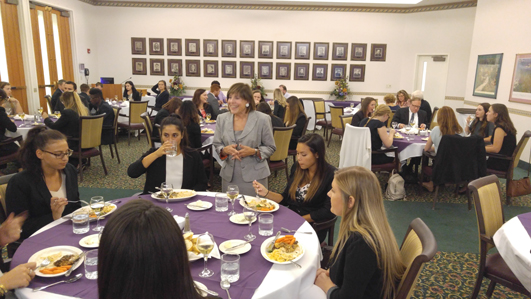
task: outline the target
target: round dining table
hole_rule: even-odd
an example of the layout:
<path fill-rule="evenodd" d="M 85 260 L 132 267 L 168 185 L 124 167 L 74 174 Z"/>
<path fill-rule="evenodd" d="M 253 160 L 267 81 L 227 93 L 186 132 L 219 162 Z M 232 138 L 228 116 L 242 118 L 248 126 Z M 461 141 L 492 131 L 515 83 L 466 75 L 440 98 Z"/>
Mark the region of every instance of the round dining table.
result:
<path fill-rule="evenodd" d="M 44 123 L 41 122 L 37 124 L 35 124 L 33 120 L 35 118 L 31 115 L 27 115 L 28 119 L 31 119 L 31 122 L 26 121 L 26 123 L 18 117 L 14 119 L 14 123 L 15 123 L 17 127 L 17 131 L 13 132 L 6 130 L 6 134 L 4 134 L 8 137 L 13 137 L 22 136 L 22 137 L 24 141 L 27 137 L 28 132 L 33 128 L 37 127 L 38 126 L 44 126 Z M 54 116 L 50 116 L 50 117 L 54 122 L 58 119 Z"/>
<path fill-rule="evenodd" d="M 398 156 L 400 161 L 404 161 L 410 158 L 417 157 L 421 157 L 423 153 L 425 145 L 426 145 L 428 136 L 421 136 L 413 134 L 408 134 L 398 131 L 403 138 L 393 138 L 393 146 L 398 147 Z M 394 157 L 394 153 L 390 153 L 393 157 Z"/>
<path fill-rule="evenodd" d="M 263 242 L 270 237 L 258 235 L 258 221 L 252 225 L 251 230 L 257 237 L 252 243 L 250 251 L 241 255 L 240 262 L 240 279 L 230 285 L 231 298 L 326 298 L 324 292 L 314 285 L 315 274 L 322 258 L 318 237 L 310 224 L 297 214 L 284 206 L 273 212 L 275 233 L 283 227 L 301 232 L 311 232 L 311 234 L 294 233 L 305 254 L 297 261 L 301 268 L 293 264 L 284 265 L 271 263 L 262 256 L 260 249 Z M 242 239 L 248 230 L 248 224 L 235 224 L 229 221 L 228 212 L 216 212 L 214 207 L 203 211 L 194 211 L 187 208 L 184 204 L 200 200 L 214 204 L 215 193 L 207 192 L 199 192 L 194 198 L 178 202 L 170 202 L 169 205 L 173 210 L 172 214 L 182 216 L 189 212 L 191 230 L 196 234 L 211 232 L 217 245 L 227 240 Z M 72 222 L 61 218 L 49 224 L 24 241 L 16 252 L 11 263 L 12 268 L 27 261 L 35 252 L 54 246 L 72 246 L 85 250 L 79 243 L 82 238 L 94 233 L 93 231 L 80 235 L 73 234 Z M 81 298 L 98 299 L 97 280 L 90 280 L 84 277 L 75 283 L 57 285 L 40 292 L 32 292 L 33 288 L 53 283 L 64 279 L 64 277 L 36 277 L 27 288 L 22 288 L 15 291 L 18 298 L 46 299 L 51 298 Z M 208 289 L 218 293 L 221 298 L 228 298 L 226 292 L 220 288 L 220 259 L 211 257 L 208 261 L 208 268 L 216 272 L 211 278 L 200 278 L 199 274 L 204 266 L 202 260 L 191 261 L 190 266 L 193 279 L 205 285 Z M 165 207 L 166 203 L 153 198 L 149 194 L 113 200 L 119 208 L 130 200 L 140 198 L 148 200 L 161 207 Z M 85 271 L 82 265 L 72 272 L 72 276 Z M 236 200 L 235 211 L 241 213 L 243 208 Z M 102 219 L 99 224 L 105 225 L 107 219 Z"/>

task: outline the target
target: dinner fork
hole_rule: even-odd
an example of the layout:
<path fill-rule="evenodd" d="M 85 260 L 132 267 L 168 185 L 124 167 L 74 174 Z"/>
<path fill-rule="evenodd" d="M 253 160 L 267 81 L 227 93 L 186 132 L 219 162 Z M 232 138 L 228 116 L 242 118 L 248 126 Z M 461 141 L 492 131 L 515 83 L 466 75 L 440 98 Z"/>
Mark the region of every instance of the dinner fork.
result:
<path fill-rule="evenodd" d="M 299 264 L 291 260 L 288 260 L 289 262 L 299 267 L 300 268 L 301 268 L 303 267 Z"/>
<path fill-rule="evenodd" d="M 311 232 L 300 232 L 296 230 L 290 230 L 286 228 L 282 227 L 281 230 L 288 233 L 293 233 L 308 234 L 314 234 Z"/>

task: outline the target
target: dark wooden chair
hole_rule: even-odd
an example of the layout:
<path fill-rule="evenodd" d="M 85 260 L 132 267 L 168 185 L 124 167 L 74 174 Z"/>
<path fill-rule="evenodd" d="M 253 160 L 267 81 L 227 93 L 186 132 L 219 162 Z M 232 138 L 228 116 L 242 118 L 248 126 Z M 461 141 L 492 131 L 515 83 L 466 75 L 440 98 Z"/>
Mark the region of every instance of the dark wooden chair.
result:
<path fill-rule="evenodd" d="M 207 145 L 203 145 L 201 148 L 195 149 L 202 155 L 203 159 L 203 162 L 204 168 L 209 170 L 209 183 L 211 187 L 213 184 L 214 168 L 214 164 L 213 151 L 213 144 L 211 143 Z"/>
<path fill-rule="evenodd" d="M 45 95 L 45 98 L 47 102 L 49 109 L 48 111 L 51 113 L 55 112 L 54 111 L 54 107 L 52 107 L 51 98 L 51 96 L 49 95 Z"/>
<path fill-rule="evenodd" d="M 130 145 L 130 135 L 132 129 L 138 131 L 138 139 L 140 139 L 140 132 L 144 127 L 144 121 L 141 116 L 141 115 L 147 111 L 148 101 L 133 101 L 129 102 L 129 106 L 130 104 L 129 111 L 128 122 L 118 122 L 118 126 L 121 128 L 127 129 L 128 133 L 128 145 Z M 126 117 L 126 115 L 121 115 Z M 148 142 L 149 144 L 149 139 Z"/>
<path fill-rule="evenodd" d="M 327 147 L 329 147 L 331 141 L 332 135 L 334 135 L 343 136 L 344 130 L 344 125 L 342 122 L 341 116 L 344 115 L 344 107 L 338 106 L 330 106 L 330 113 L 331 117 L 330 128 L 330 134 Z"/>
<path fill-rule="evenodd" d="M 4 156 L 0 157 L 0 165 L 4 165 L 8 163 L 16 161 L 18 157 L 18 151 L 11 154 Z M 18 137 L 7 138 L 0 142 L 0 147 L 3 147 L 14 143 L 17 142 L 21 143 L 23 139 L 22 136 L 16 136 Z"/>
<path fill-rule="evenodd" d="M 324 99 L 320 98 L 313 98 L 310 100 L 312 100 L 314 107 L 316 124 L 315 122 L 316 127 L 317 126 L 321 126 L 324 128 L 325 132 L 324 136 L 326 141 L 328 137 L 328 131 L 331 127 L 332 122 L 327 120 L 326 117 L 329 112 L 326 111 L 326 105 Z"/>
<path fill-rule="evenodd" d="M 111 152 L 111 158 L 115 159 L 114 158 L 113 150 L 112 148 L 112 144 L 114 144 L 116 155 L 118 163 L 121 163 L 117 147 L 118 138 L 117 140 L 118 128 L 118 118 L 121 108 L 113 107 L 114 115 L 115 116 L 113 126 L 113 142 L 109 144 L 110 154 Z"/>
<path fill-rule="evenodd" d="M 288 155 L 293 157 L 293 163 L 295 163 L 297 153 L 296 149 L 290 150 L 288 148 Z M 306 121 L 305 125 L 301 134 L 301 137 L 305 135 L 306 135 L 308 125 L 310 121 L 311 117 L 308 117 Z M 291 139 L 297 139 L 298 141 L 298 138 L 292 136 Z"/>
<path fill-rule="evenodd" d="M 96 156 L 100 156 L 105 175 L 108 174 L 104 161 L 101 145 L 101 137 L 103 125 L 103 120 L 105 114 L 90 116 L 80 116 L 80 129 L 79 138 L 71 138 L 69 139 L 79 141 L 78 149 L 73 152 L 72 156 L 78 158 L 81 166 L 82 159 L 89 158 Z M 83 168 L 84 167 L 79 167 L 80 181 L 78 182 L 83 182 Z"/>
<path fill-rule="evenodd" d="M 322 251 L 323 255 L 323 259 L 321 261 L 321 267 L 325 269 L 328 265 L 330 256 L 333 248 L 333 244 L 335 225 L 337 219 L 337 215 L 334 218 L 327 221 L 317 223 L 317 222 L 311 223 L 313 229 L 317 232 L 325 230 L 328 232 L 327 244 L 321 244 Z"/>
<path fill-rule="evenodd" d="M 154 143 L 156 142 L 160 142 L 160 137 L 154 137 L 153 135 L 153 131 L 154 129 L 152 124 L 151 119 L 148 113 L 143 113 L 141 116 L 144 121 L 145 130 L 148 143 L 150 147 L 154 147 Z"/>

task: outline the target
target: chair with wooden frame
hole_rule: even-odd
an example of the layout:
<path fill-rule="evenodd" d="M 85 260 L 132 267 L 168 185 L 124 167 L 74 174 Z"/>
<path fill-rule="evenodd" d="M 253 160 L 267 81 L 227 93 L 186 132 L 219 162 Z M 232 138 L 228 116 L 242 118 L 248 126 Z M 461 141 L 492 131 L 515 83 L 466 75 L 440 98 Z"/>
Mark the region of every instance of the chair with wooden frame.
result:
<path fill-rule="evenodd" d="M 5 156 L 0 157 L 0 165 L 4 165 L 10 162 L 13 162 L 17 160 L 18 156 L 18 151 L 17 151 L 13 153 Z M 7 138 L 1 141 L 0 143 L 0 147 L 3 147 L 9 144 L 11 144 L 17 142 L 20 144 L 22 142 L 23 138 L 22 136 L 17 136 L 15 137 Z"/>
<path fill-rule="evenodd" d="M 293 157 L 293 163 L 295 163 L 297 153 L 296 149 L 289 150 L 288 148 L 288 155 Z M 310 121 L 311 117 L 307 117 L 307 119 L 305 125 L 301 134 L 301 137 L 305 135 L 306 135 L 308 125 Z M 292 136 L 291 139 L 296 139 L 298 140 L 299 138 Z"/>
<path fill-rule="evenodd" d="M 45 98 L 47 102 L 49 109 L 48 111 L 51 113 L 54 113 L 53 109 L 55 108 L 53 106 L 52 108 L 51 97 L 50 95 L 45 95 Z"/>
<path fill-rule="evenodd" d="M 491 249 L 495 247 L 493 236 L 504 223 L 504 218 L 501 189 L 499 179 L 494 175 L 483 177 L 469 183 L 468 187 L 471 191 L 475 206 L 479 231 L 480 251 L 479 270 L 473 293 L 471 297 L 473 299 L 477 297 L 481 288 L 483 277 L 491 279 L 486 294 L 489 299 L 490 298 L 497 283 L 513 290 L 529 296 L 531 295 L 509 268 L 499 253 L 487 254 Z"/>
<path fill-rule="evenodd" d="M 0 224 L 4 222 L 7 218 L 7 212 L 5 198 L 6 191 L 8 182 L 16 173 L 13 174 L 5 175 L 0 176 L 0 204 L 1 202 L 0 210 L 1 208 L 0 215 Z"/>
<path fill-rule="evenodd" d="M 110 154 L 111 152 L 111 158 L 115 159 L 114 158 L 113 150 L 112 148 L 112 144 L 114 144 L 116 155 L 118 163 L 121 163 L 117 147 L 118 138 L 117 140 L 118 128 L 118 118 L 121 108 L 113 107 L 114 115 L 115 116 L 113 126 L 113 133 L 114 131 L 113 138 L 113 142 L 109 144 Z"/>
<path fill-rule="evenodd" d="M 274 153 L 268 158 L 268 164 L 271 171 L 275 171 L 275 175 L 277 170 L 284 169 L 286 174 L 286 179 L 289 179 L 288 167 L 288 163 L 287 161 L 289 145 L 293 131 L 296 125 L 293 125 L 289 127 L 274 127 L 273 132 L 276 149 Z"/>
<path fill-rule="evenodd" d="M 144 121 L 143 123 L 145 128 L 147 140 L 150 147 L 154 147 L 155 142 L 160 142 L 160 138 L 156 137 L 153 137 L 153 128 L 152 124 L 151 119 L 148 113 L 146 112 L 147 113 L 143 113 L 141 116 Z"/>
<path fill-rule="evenodd" d="M 437 243 L 433 234 L 429 228 L 420 218 L 415 218 L 410 224 L 404 239 L 400 248 L 400 253 L 403 264 L 407 267 L 398 286 L 394 299 L 403 299 L 410 298 L 413 294 L 414 287 L 417 283 L 419 274 L 420 274 L 425 263 L 429 262 L 433 258 L 437 251 Z"/>
<path fill-rule="evenodd" d="M 325 135 L 324 133 L 325 141 L 328 137 L 328 129 L 331 128 L 331 121 L 326 120 L 326 116 L 329 112 L 326 111 L 326 105 L 324 99 L 320 98 L 313 98 L 312 101 L 314 106 L 315 116 L 316 117 L 315 121 L 316 121 L 315 125 L 318 126 L 316 125 L 322 126 L 325 130 Z"/>
<path fill-rule="evenodd" d="M 104 161 L 101 145 L 101 135 L 103 124 L 104 113 L 99 115 L 91 116 L 80 116 L 80 129 L 79 138 L 68 138 L 72 140 L 78 140 L 78 149 L 73 152 L 72 156 L 78 158 L 81 166 L 82 159 L 89 158 L 96 156 L 100 156 L 105 175 L 108 174 Z M 84 167 L 79 167 L 80 181 L 78 182 L 83 182 L 83 168 Z"/>
<path fill-rule="evenodd" d="M 321 261 L 321 268 L 327 268 L 328 264 L 333 245 L 335 225 L 338 216 L 333 216 L 335 217 L 327 221 L 319 222 L 312 222 L 311 225 L 316 232 L 327 230 L 328 234 L 327 242 L 326 246 L 322 247 L 323 251 L 323 258 Z"/>
<path fill-rule="evenodd" d="M 334 135 L 343 136 L 344 130 L 344 126 L 342 122 L 341 116 L 344 115 L 344 107 L 338 106 L 330 106 L 331 123 L 330 124 L 330 134 L 327 147 L 329 147 L 331 140 L 332 135 Z"/>
<path fill-rule="evenodd" d="M 438 107 L 434 107 L 432 115 L 432 117 L 429 128 L 431 130 L 437 126 L 438 126 L 437 119 L 437 114 L 439 109 Z"/>
<path fill-rule="evenodd" d="M 147 111 L 148 101 L 130 101 L 129 104 L 130 105 L 129 110 L 128 122 L 118 122 L 118 126 L 128 130 L 128 145 L 130 145 L 130 136 L 131 130 L 135 130 L 139 132 L 144 128 L 144 121 L 141 115 Z M 140 141 L 140 134 L 137 135 Z M 121 115 L 126 117 L 126 115 Z M 148 142 L 149 144 L 149 139 Z"/>
<path fill-rule="evenodd" d="M 209 169 L 209 182 L 210 186 L 213 186 L 214 166 L 214 160 L 212 152 L 213 146 L 212 142 L 211 144 L 204 145 L 200 148 L 196 149 L 203 158 L 203 164 L 205 168 L 205 169 Z"/>

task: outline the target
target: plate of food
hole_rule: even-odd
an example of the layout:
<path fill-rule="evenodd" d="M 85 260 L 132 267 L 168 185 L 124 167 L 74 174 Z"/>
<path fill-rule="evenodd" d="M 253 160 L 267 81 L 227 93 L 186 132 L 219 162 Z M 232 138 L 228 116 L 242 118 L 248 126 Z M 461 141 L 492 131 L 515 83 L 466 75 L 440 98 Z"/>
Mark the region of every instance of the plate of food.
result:
<path fill-rule="evenodd" d="M 252 247 L 250 243 L 246 243 L 246 244 L 236 248 L 232 249 L 228 249 L 228 248 L 242 244 L 246 242 L 247 241 L 235 239 L 233 240 L 229 240 L 224 242 L 219 245 L 219 250 L 224 253 L 233 254 L 242 254 L 246 253 L 251 250 L 251 246 Z"/>
<path fill-rule="evenodd" d="M 83 252 L 81 249 L 71 246 L 54 246 L 38 251 L 29 258 L 28 262 L 35 262 L 38 266 L 46 259 L 50 260 L 50 264 L 48 266 L 36 269 L 35 274 L 41 277 L 55 277 L 64 275 L 66 271 L 72 267 L 76 270 L 83 262 L 83 257 L 74 263 L 78 256 Z"/>
<path fill-rule="evenodd" d="M 214 205 L 210 202 L 200 200 L 196 200 L 198 201 L 188 203 L 186 206 L 188 209 L 196 211 L 200 211 L 209 209 Z"/>
<path fill-rule="evenodd" d="M 79 245 L 85 248 L 98 248 L 99 246 L 99 240 L 100 234 L 93 234 L 83 238 L 79 241 Z"/>
<path fill-rule="evenodd" d="M 194 190 L 184 189 L 174 189 L 170 194 L 168 200 L 170 202 L 176 202 L 185 200 L 193 197 L 197 195 L 197 194 Z M 159 191 L 151 194 L 151 197 L 158 200 L 158 201 L 165 202 L 165 198 L 163 194 Z"/>
<path fill-rule="evenodd" d="M 397 133 L 394 134 L 394 139 L 404 139 L 404 138 L 401 134 Z"/>
<path fill-rule="evenodd" d="M 232 223 L 244 225 L 248 225 L 249 223 L 249 221 L 245 219 L 243 213 L 239 213 L 239 214 L 232 215 L 229 219 Z M 257 222 L 256 221 L 256 217 L 254 217 L 251 223 Z"/>
<path fill-rule="evenodd" d="M 103 208 L 100 216 L 106 216 L 113 213 L 116 209 L 118 207 L 114 204 L 106 202 L 104 207 Z M 85 206 L 75 211 L 77 211 L 84 210 L 89 212 L 89 219 L 95 219 L 98 217 L 97 216 L 94 212 L 90 207 L 91 206 Z"/>
<path fill-rule="evenodd" d="M 421 138 L 421 140 L 426 141 L 428 141 L 429 137 L 424 137 L 426 138 Z"/>
<path fill-rule="evenodd" d="M 271 244 L 275 238 L 275 236 L 269 238 L 264 241 L 261 246 L 260 251 L 263 257 L 267 260 L 273 263 L 278 264 L 291 264 L 290 260 L 291 261 L 295 262 L 299 260 L 304 254 L 304 250 L 302 246 L 296 239 L 293 235 L 281 235 L 275 242 L 272 252 L 268 252 L 268 248 Z"/>
<path fill-rule="evenodd" d="M 214 130 L 207 128 L 205 128 L 201 130 L 201 133 L 208 134 L 214 134 Z"/>
<path fill-rule="evenodd" d="M 246 196 L 246 198 L 248 205 L 247 205 L 243 199 L 242 197 L 239 202 L 241 206 L 245 207 L 249 207 L 253 209 L 257 212 L 274 212 L 278 210 L 279 208 L 279 204 L 271 200 L 263 198 L 258 199 L 254 197 Z"/>
<path fill-rule="evenodd" d="M 210 124 L 215 123 L 216 123 L 216 120 L 211 120 L 213 119 L 209 120 L 205 120 L 206 123 L 212 123 Z"/>
<path fill-rule="evenodd" d="M 197 247 L 197 237 L 196 235 L 195 237 L 193 232 L 189 232 L 182 235 L 185 240 L 185 243 L 188 255 L 188 258 L 190 262 L 198 260 L 203 259 L 203 254 L 200 253 Z M 219 259 L 220 257 L 218 246 L 214 243 L 214 247 L 209 256 L 210 257 L 214 257 Z"/>

